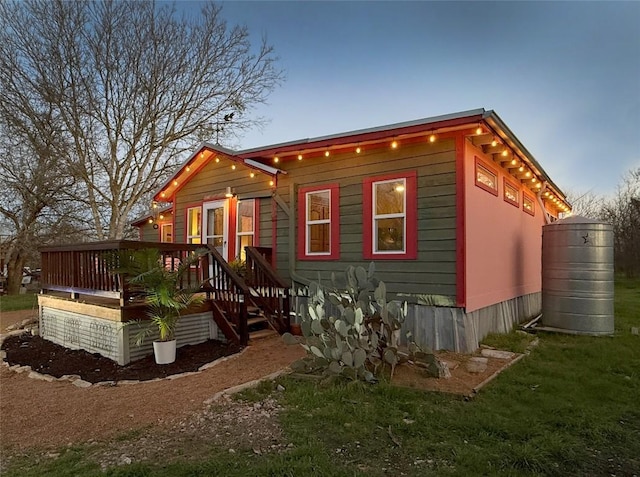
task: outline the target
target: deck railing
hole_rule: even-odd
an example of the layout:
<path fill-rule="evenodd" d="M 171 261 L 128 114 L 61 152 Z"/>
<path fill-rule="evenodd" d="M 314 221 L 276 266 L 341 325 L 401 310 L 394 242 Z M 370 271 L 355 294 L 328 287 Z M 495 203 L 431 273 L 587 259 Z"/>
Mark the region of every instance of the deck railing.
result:
<path fill-rule="evenodd" d="M 289 293 L 289 287 L 275 272 L 271 266 L 271 248 L 259 247 L 245 247 L 246 255 L 247 282 L 258 296 L 253 296 L 253 300 L 261 307 L 265 309 L 266 315 L 270 320 L 272 325 L 281 333 L 289 331 L 290 325 L 289 310 L 290 312 Z"/>
<path fill-rule="evenodd" d="M 42 261 L 41 284 L 43 291 L 60 291 L 69 293 L 75 298 L 79 294 L 117 299 L 123 307 L 140 292 L 137 288 L 130 285 L 118 271 L 118 256 L 129 251 L 152 248 L 158 250 L 166 267 L 173 270 L 194 251 L 203 247 L 199 245 L 118 240 L 45 247 L 40 249 Z M 199 288 L 206 272 L 203 268 L 204 261 L 200 260 L 191 267 L 188 273 L 184 274 L 180 284 L 182 288 Z"/>

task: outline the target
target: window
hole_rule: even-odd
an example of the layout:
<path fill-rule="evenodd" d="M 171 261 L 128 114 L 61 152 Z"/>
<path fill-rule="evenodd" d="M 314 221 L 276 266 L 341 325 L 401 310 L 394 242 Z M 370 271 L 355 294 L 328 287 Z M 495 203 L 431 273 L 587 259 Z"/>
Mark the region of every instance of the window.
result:
<path fill-rule="evenodd" d="M 339 258 L 339 184 L 332 184 L 323 186 L 300 188 L 298 192 L 298 214 L 299 218 L 298 235 L 298 259 L 335 260 Z"/>
<path fill-rule="evenodd" d="M 417 259 L 417 204 L 416 195 L 417 177 L 415 172 L 408 172 L 403 174 L 365 179 L 363 195 L 364 259 Z"/>
<path fill-rule="evenodd" d="M 242 200 L 237 202 L 237 218 L 236 257 L 238 257 L 242 260 L 245 260 L 246 256 L 245 247 L 254 245 L 255 223 L 255 210 L 256 202 L 253 198 L 249 200 Z"/>
<path fill-rule="evenodd" d="M 200 244 L 201 242 L 201 230 L 202 214 L 201 207 L 198 207 L 187 208 L 187 218 L 186 241 L 187 243 Z"/>
<path fill-rule="evenodd" d="M 519 196 L 518 187 L 510 182 L 505 178 L 503 178 L 503 188 L 504 200 L 514 206 L 519 208 Z"/>
<path fill-rule="evenodd" d="M 534 198 L 523 191 L 523 210 L 533 216 L 535 215 L 535 205 Z"/>
<path fill-rule="evenodd" d="M 476 157 L 475 160 L 475 185 L 498 197 L 498 189 L 497 172 L 495 171 Z"/>
<path fill-rule="evenodd" d="M 161 224 L 161 242 L 165 242 L 169 243 L 173 242 L 173 224 L 169 223 L 165 223 L 167 224 Z"/>

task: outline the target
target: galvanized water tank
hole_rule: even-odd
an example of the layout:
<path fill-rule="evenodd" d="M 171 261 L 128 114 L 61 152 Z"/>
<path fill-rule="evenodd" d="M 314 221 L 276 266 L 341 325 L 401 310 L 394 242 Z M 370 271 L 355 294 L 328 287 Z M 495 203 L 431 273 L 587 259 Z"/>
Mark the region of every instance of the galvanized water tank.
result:
<path fill-rule="evenodd" d="M 613 230 L 611 225 L 587 218 L 577 216 L 559 220 L 543 227 L 542 254 L 542 326 L 572 333 L 595 335 L 612 334 L 614 330 L 614 271 Z"/>

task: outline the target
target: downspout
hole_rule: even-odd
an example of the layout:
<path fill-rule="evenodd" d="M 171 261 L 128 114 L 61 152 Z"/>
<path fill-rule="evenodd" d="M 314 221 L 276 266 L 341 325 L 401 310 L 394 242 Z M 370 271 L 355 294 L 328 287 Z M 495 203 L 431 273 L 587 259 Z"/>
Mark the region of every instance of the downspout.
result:
<path fill-rule="evenodd" d="M 538 204 L 543 214 L 545 225 L 551 223 L 550 217 L 544 206 L 543 200 L 542 199 L 542 195 L 545 191 L 547 189 L 547 185 L 548 185 L 547 181 L 543 181 L 541 189 L 537 192 L 536 196 Z"/>
<path fill-rule="evenodd" d="M 312 281 L 297 273 L 296 268 L 297 258 L 295 237 L 296 228 L 295 215 L 297 195 L 295 184 L 291 183 L 289 186 L 290 208 L 275 191 L 273 195 L 273 198 L 287 216 L 289 220 L 288 254 L 289 260 L 289 267 L 288 269 L 289 275 L 292 281 L 292 287 L 294 281 L 308 286 Z"/>

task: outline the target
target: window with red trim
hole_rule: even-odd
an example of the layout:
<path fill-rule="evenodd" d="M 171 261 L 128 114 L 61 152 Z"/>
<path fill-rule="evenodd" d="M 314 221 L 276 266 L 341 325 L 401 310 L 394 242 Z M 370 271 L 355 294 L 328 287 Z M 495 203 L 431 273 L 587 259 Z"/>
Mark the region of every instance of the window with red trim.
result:
<path fill-rule="evenodd" d="M 475 185 L 498 197 L 498 185 L 497 172 L 489 166 L 476 157 L 475 160 Z"/>
<path fill-rule="evenodd" d="M 519 208 L 519 195 L 518 188 L 514 184 L 510 182 L 505 178 L 503 178 L 503 190 L 504 200 L 514 206 Z"/>
<path fill-rule="evenodd" d="M 245 246 L 254 246 L 254 239 L 256 220 L 255 222 L 256 212 L 256 199 L 246 199 L 237 201 L 236 224 L 236 256 L 242 260 L 246 259 Z"/>
<path fill-rule="evenodd" d="M 364 247 L 363 254 L 365 259 L 417 259 L 417 175 L 415 171 L 364 179 L 363 192 L 363 225 Z"/>
<path fill-rule="evenodd" d="M 321 186 L 305 187 L 299 189 L 298 194 L 298 258 L 304 260 L 335 260 L 339 259 L 340 250 L 339 237 L 339 183 Z"/>
<path fill-rule="evenodd" d="M 523 210 L 533 216 L 535 215 L 535 202 L 534 198 L 523 191 Z"/>

